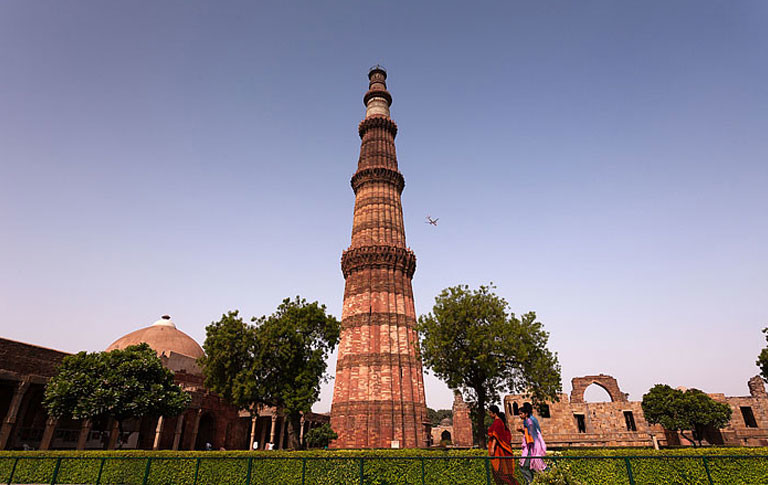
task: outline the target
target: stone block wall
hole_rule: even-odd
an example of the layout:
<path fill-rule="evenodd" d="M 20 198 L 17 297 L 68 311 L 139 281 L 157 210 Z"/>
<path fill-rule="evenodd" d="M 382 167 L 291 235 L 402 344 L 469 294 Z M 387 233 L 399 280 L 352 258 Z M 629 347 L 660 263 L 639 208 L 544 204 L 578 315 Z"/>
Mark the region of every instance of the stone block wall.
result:
<path fill-rule="evenodd" d="M 645 419 L 640 401 L 629 401 L 626 394 L 621 391 L 616 378 L 603 374 L 573 378 L 571 395 L 561 394 L 558 402 L 546 402 L 549 416 L 536 412 L 545 440 L 550 447 L 583 447 L 600 446 L 623 447 L 651 447 L 655 438 L 660 446 L 691 445 L 689 441 L 678 433 L 670 432 L 657 425 L 649 425 Z M 727 403 L 732 408 L 732 417 L 727 427 L 720 430 L 707 430 L 704 437 L 708 443 L 741 446 L 768 446 L 768 397 L 762 379 L 756 377 L 749 380 L 750 396 L 728 397 L 721 393 L 708 394 L 716 401 Z M 515 410 L 528 400 L 528 395 L 517 394 L 504 397 L 505 410 L 510 418 L 511 428 L 516 429 Z M 598 385 L 606 390 L 611 398 L 612 402 L 585 402 L 583 398 L 585 389 L 593 384 Z M 626 413 L 630 413 L 634 422 L 634 430 L 628 428 Z M 578 416 L 582 416 L 584 428 L 580 430 Z"/>

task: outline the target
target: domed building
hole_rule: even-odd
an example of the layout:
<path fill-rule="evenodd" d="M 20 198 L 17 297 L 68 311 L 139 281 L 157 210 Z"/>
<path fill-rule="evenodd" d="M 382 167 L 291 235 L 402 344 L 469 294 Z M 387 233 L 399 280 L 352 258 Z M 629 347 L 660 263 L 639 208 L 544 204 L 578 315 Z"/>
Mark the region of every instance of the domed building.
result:
<path fill-rule="evenodd" d="M 123 349 L 129 346 L 146 343 L 154 350 L 161 359 L 166 367 L 176 373 L 182 372 L 202 377 L 202 372 L 195 361 L 205 355 L 201 346 L 191 337 L 177 328 L 169 315 L 165 315 L 151 325 L 132 332 L 118 339 L 106 348 L 106 352 L 118 349 Z"/>
<path fill-rule="evenodd" d="M 106 351 L 124 349 L 130 346 L 146 343 L 155 351 L 165 367 L 173 372 L 175 382 L 193 397 L 189 408 L 179 416 L 135 419 L 124 425 L 124 436 L 120 437 L 126 448 L 157 449 L 195 449 L 244 448 L 247 444 L 248 421 L 241 419 L 238 410 L 204 387 L 202 372 L 196 361 L 205 354 L 201 346 L 191 337 L 177 328 L 169 315 L 165 315 L 151 325 L 134 331 L 118 339 L 107 347 Z"/>
<path fill-rule="evenodd" d="M 179 450 L 225 449 L 251 449 L 257 447 L 262 450 L 270 441 L 276 450 L 286 447 L 286 423 L 280 411 L 273 407 L 259 406 L 255 417 L 248 412 L 239 410 L 205 388 L 203 374 L 196 361 L 205 355 L 204 350 L 194 339 L 179 329 L 167 314 L 152 324 L 120 337 L 107 347 L 106 352 L 146 342 L 155 351 L 165 367 L 174 372 L 174 381 L 192 397 L 189 407 L 180 416 L 146 417 L 127 420 L 123 423 L 123 434 L 119 435 L 117 423 L 107 418 L 80 420 L 69 418 L 56 419 L 49 417 L 42 403 L 46 383 L 56 372 L 62 360 L 70 354 L 25 343 L 0 338 L 0 419 L 4 418 L 0 430 L 0 449 L 100 449 L 118 446 L 124 449 L 170 449 Z M 303 416 L 300 439 L 313 427 L 329 422 L 328 414 L 307 413 Z"/>
<path fill-rule="evenodd" d="M 189 409 L 178 417 L 144 418 L 139 422 L 135 419 L 131 430 L 127 426 L 123 440 L 129 447 L 147 449 L 205 449 L 209 446 L 214 449 L 251 449 L 256 441 L 262 450 L 268 442 L 274 443 L 276 449 L 282 449 L 286 441 L 286 431 L 285 420 L 274 407 L 260 406 L 257 415 L 252 419 L 248 411 L 239 411 L 212 392 L 205 388 L 203 374 L 196 360 L 205 355 L 204 350 L 194 339 L 177 328 L 169 315 L 164 315 L 151 325 L 132 332 L 118 339 L 108 346 L 106 352 L 146 342 L 155 351 L 165 367 L 174 372 L 174 381 L 193 397 Z M 301 435 L 311 427 L 328 421 L 328 416 L 309 413 L 304 417 Z"/>

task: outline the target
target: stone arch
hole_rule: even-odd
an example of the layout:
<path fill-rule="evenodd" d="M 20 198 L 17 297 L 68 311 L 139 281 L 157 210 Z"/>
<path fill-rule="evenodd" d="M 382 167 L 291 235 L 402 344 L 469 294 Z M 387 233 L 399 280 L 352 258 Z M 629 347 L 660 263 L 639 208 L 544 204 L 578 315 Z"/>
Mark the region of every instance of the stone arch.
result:
<path fill-rule="evenodd" d="M 614 400 L 607 389 L 599 383 L 595 382 L 587 386 L 584 391 L 584 397 L 583 395 L 584 402 L 609 402 Z"/>
<path fill-rule="evenodd" d="M 629 397 L 621 391 L 617 381 L 614 377 L 603 374 L 588 376 L 578 377 L 572 378 L 572 390 L 570 398 L 571 403 L 584 403 L 584 392 L 590 385 L 595 384 L 604 389 L 610 397 L 612 402 L 627 402 Z"/>

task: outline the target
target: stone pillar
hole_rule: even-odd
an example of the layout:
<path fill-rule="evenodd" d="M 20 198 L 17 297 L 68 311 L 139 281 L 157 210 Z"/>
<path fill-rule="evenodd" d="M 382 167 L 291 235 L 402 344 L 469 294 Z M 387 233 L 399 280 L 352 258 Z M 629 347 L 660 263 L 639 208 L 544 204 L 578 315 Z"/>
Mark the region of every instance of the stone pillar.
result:
<path fill-rule="evenodd" d="M 49 417 L 46 421 L 46 426 L 44 430 L 39 449 L 42 451 L 50 449 L 50 446 L 55 429 L 58 422 L 57 418 Z"/>
<path fill-rule="evenodd" d="M 300 421 L 300 434 L 299 439 L 300 447 L 303 447 L 304 437 L 305 418 L 302 414 Z"/>
<path fill-rule="evenodd" d="M 755 376 L 748 380 L 748 387 L 750 391 L 750 395 L 754 398 L 768 398 L 768 393 L 766 393 L 765 385 L 763 379 L 759 376 Z"/>
<path fill-rule="evenodd" d="M 112 420 L 110 432 L 109 439 L 107 447 L 108 450 L 115 450 L 116 446 L 119 436 L 119 423 L 116 419 Z"/>
<path fill-rule="evenodd" d="M 248 450 L 253 450 L 253 446 L 255 441 L 256 435 L 256 429 L 258 417 L 257 413 L 256 415 L 252 415 L 251 419 L 251 423 L 250 440 L 248 446 Z"/>
<path fill-rule="evenodd" d="M 656 435 L 653 433 L 651 433 L 651 437 L 653 448 L 657 451 L 660 449 Z"/>
<path fill-rule="evenodd" d="M 273 414 L 271 417 L 270 441 L 274 446 L 275 434 L 276 428 L 277 414 Z"/>
<path fill-rule="evenodd" d="M 10 441 L 10 436 L 16 422 L 18 412 L 23 398 L 30 385 L 29 379 L 25 379 L 20 381 L 15 390 L 7 413 L 0 429 L 0 450 L 4 450 L 8 445 Z"/>
<path fill-rule="evenodd" d="M 81 427 L 76 447 L 77 450 L 84 450 L 86 445 L 87 438 L 90 433 L 92 425 L 92 421 L 90 419 L 82 420 Z"/>
<path fill-rule="evenodd" d="M 286 441 L 287 419 L 286 415 L 285 417 L 284 415 L 282 418 L 282 425 L 280 439 L 278 449 L 282 450 L 284 448 L 284 444 Z"/>
<path fill-rule="evenodd" d="M 164 416 L 158 417 L 153 446 L 153 450 L 159 450 L 161 438 L 164 426 Z"/>
<path fill-rule="evenodd" d="M 199 429 L 199 424 L 201 419 L 202 413 L 202 408 L 198 410 L 196 416 L 195 414 L 195 419 L 193 427 L 191 441 L 189 449 L 194 451 L 196 442 Z"/>
<path fill-rule="evenodd" d="M 259 446 L 260 449 L 265 449 L 266 443 L 267 431 L 267 427 L 265 424 L 262 428 Z"/>
<path fill-rule="evenodd" d="M 178 416 L 176 424 L 172 449 L 174 450 L 178 450 L 180 445 L 180 441 L 183 429 L 184 417 L 183 413 Z"/>

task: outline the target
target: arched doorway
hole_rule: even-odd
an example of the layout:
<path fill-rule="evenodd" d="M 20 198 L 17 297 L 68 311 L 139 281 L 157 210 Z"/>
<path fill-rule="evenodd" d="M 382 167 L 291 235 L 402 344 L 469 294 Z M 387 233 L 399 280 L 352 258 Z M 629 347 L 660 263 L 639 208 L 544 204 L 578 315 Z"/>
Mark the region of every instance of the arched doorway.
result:
<path fill-rule="evenodd" d="M 608 390 L 601 384 L 597 382 L 594 382 L 585 389 L 583 398 L 585 402 L 612 402 L 613 399 Z"/>
<path fill-rule="evenodd" d="M 215 423 L 215 419 L 211 413 L 206 413 L 201 416 L 199 424 L 195 447 L 196 450 L 206 450 L 208 443 L 213 448 L 215 448 L 214 437 Z"/>

